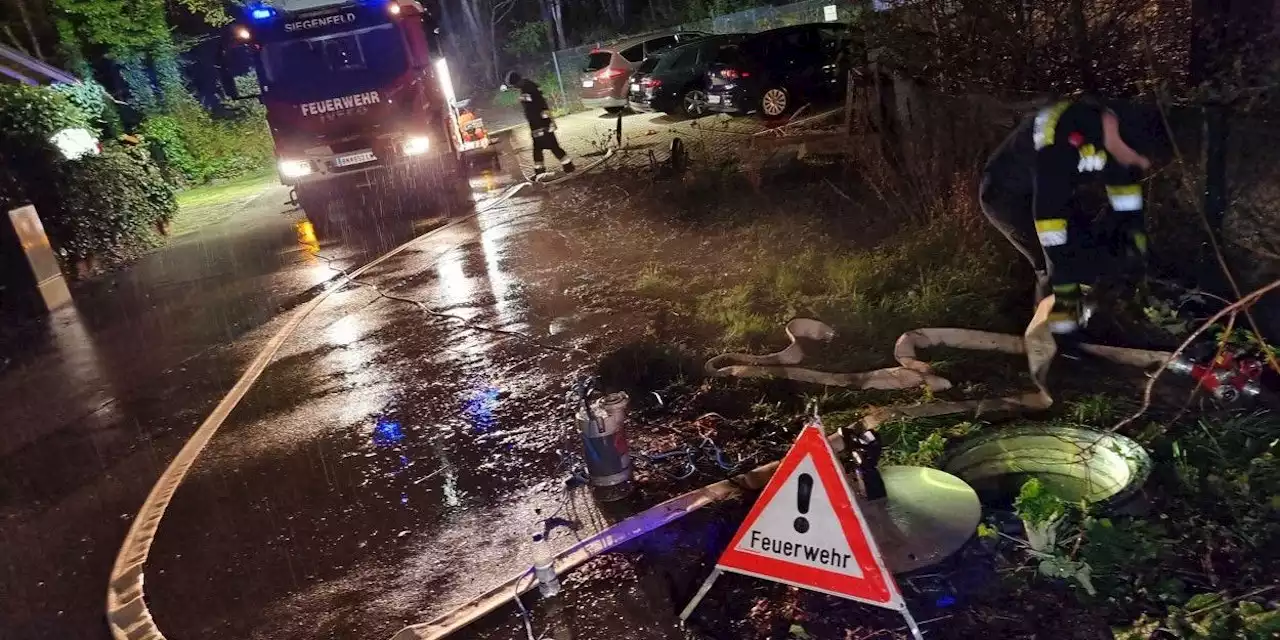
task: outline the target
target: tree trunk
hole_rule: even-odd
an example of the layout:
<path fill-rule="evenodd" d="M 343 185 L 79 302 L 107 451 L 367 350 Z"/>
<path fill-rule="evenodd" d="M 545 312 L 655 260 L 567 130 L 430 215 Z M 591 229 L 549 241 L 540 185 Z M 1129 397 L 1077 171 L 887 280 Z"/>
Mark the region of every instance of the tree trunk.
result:
<path fill-rule="evenodd" d="M 618 19 L 617 25 L 621 26 L 625 24 L 628 16 L 627 13 L 627 5 L 626 0 L 613 0 L 614 9 Z"/>
<path fill-rule="evenodd" d="M 459 30 L 460 25 L 456 19 L 455 15 L 450 11 L 448 2 L 439 2 L 440 12 L 440 24 L 442 28 L 442 32 L 447 36 L 439 39 L 442 50 L 448 44 L 450 57 L 455 57 L 459 54 L 454 36 Z"/>
<path fill-rule="evenodd" d="M 492 8 L 490 14 L 489 29 L 488 33 L 489 37 L 488 46 L 491 63 L 491 68 L 495 71 L 491 80 L 495 84 L 501 81 L 500 77 L 502 73 L 500 69 L 500 65 L 496 33 L 496 29 L 499 19 L 497 15 L 497 8 Z"/>
<path fill-rule="evenodd" d="M 601 5 L 610 21 L 613 26 L 618 27 L 622 26 L 622 16 L 619 12 L 614 0 L 601 0 Z"/>
<path fill-rule="evenodd" d="M 1097 87 L 1093 67 L 1092 50 L 1089 36 L 1087 19 L 1084 10 L 1084 0 L 1071 0 L 1070 18 L 1075 50 L 1076 63 L 1080 76 L 1081 86 L 1087 92 L 1095 92 Z"/>
<path fill-rule="evenodd" d="M 548 26 L 547 32 L 546 36 L 550 50 L 554 51 L 564 47 L 563 40 L 563 30 L 558 18 L 558 10 L 552 6 L 558 4 L 558 0 L 539 0 L 539 5 L 540 15 L 542 19 Z"/>
<path fill-rule="evenodd" d="M 0 27 L 6 35 L 9 42 L 12 47 L 27 55 L 31 55 L 33 52 L 28 51 L 16 34 L 13 31 L 11 25 L 5 24 Z"/>
<path fill-rule="evenodd" d="M 473 53 L 483 66 L 483 72 L 488 80 L 492 82 L 497 82 L 497 72 L 490 50 L 492 40 L 488 33 L 492 20 L 488 26 L 482 22 L 481 15 L 485 13 L 480 5 L 480 0 L 464 0 L 460 4 L 466 29 L 471 37 L 469 39 Z"/>
<path fill-rule="evenodd" d="M 28 37 L 31 43 L 31 55 L 42 61 L 46 61 L 40 45 L 37 32 L 26 7 L 24 0 L 13 0 L 16 8 L 27 32 Z"/>
<path fill-rule="evenodd" d="M 567 47 L 567 40 L 565 35 L 562 14 L 562 7 L 561 0 L 550 0 L 550 5 L 552 13 L 554 28 L 558 42 L 557 50 Z"/>
<path fill-rule="evenodd" d="M 1031 30 L 1031 19 L 1032 11 L 1028 5 L 1028 0 L 1018 0 L 1015 21 L 1018 32 L 1021 36 L 1023 53 L 1020 67 L 1015 74 L 1019 89 L 1025 88 L 1036 75 L 1034 71 L 1034 56 L 1035 46 L 1034 35 Z"/>

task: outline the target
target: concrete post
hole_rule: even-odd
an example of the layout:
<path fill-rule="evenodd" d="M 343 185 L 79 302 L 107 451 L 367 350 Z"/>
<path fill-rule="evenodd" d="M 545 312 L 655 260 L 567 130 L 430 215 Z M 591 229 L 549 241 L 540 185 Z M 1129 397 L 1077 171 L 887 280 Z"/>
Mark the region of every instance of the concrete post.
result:
<path fill-rule="evenodd" d="M 52 311 L 70 302 L 71 295 L 53 250 L 34 206 L 28 205 L 10 211 L 7 220 L 11 227 L 19 248 L 24 256 L 30 269 L 29 293 L 38 295 L 46 310 Z"/>

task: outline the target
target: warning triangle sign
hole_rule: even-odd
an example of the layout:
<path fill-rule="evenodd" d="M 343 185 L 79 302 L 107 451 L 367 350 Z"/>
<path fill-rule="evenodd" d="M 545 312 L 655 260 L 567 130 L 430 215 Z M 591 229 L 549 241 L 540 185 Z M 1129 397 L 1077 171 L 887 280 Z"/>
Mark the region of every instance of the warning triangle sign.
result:
<path fill-rule="evenodd" d="M 777 469 L 718 562 L 722 569 L 806 588 L 892 609 L 904 609 L 904 604 L 896 583 L 886 568 L 837 459 L 820 426 L 808 423 Z"/>

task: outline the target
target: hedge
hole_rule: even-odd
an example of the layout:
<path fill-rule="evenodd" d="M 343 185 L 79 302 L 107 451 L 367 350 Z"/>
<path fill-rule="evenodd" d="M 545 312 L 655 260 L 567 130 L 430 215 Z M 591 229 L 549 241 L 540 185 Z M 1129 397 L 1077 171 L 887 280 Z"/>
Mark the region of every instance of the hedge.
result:
<path fill-rule="evenodd" d="M 121 260 L 130 257 L 155 243 L 157 229 L 167 224 L 177 210 L 174 192 L 144 148 L 107 144 L 99 155 L 87 155 L 77 160 L 66 160 L 49 142 L 50 135 L 65 128 L 92 128 L 91 119 L 64 94 L 48 88 L 0 84 L 0 204 L 5 211 L 29 203 L 35 204 L 52 243 L 65 268 L 85 259 Z"/>
<path fill-rule="evenodd" d="M 188 184 L 202 184 L 215 180 L 233 178 L 272 166 L 273 145 L 261 105 L 238 105 L 229 117 L 215 118 L 191 97 L 183 95 L 171 102 L 166 111 L 149 116 L 141 123 L 140 132 L 151 149 L 154 158 L 173 174 L 177 182 Z"/>

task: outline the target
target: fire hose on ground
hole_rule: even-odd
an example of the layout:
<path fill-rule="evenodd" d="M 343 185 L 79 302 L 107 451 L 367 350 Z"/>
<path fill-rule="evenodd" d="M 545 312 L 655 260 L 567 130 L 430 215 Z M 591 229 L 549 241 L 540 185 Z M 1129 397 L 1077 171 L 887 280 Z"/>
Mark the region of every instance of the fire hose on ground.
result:
<path fill-rule="evenodd" d="M 862 420 L 863 429 L 873 429 L 889 420 L 961 414 L 1012 413 L 1047 410 L 1054 401 L 1047 388 L 1048 371 L 1057 347 L 1046 322 L 1054 301 L 1052 296 L 1042 301 L 1023 336 L 956 328 L 923 328 L 904 333 L 895 343 L 894 356 L 899 366 L 858 373 L 825 372 L 799 366 L 805 356 L 801 340 L 829 341 L 836 334 L 832 328 L 817 320 L 801 318 L 790 321 L 785 328 L 791 342 L 784 350 L 764 355 L 725 353 L 706 362 L 706 372 L 713 377 L 755 377 L 778 378 L 856 389 L 907 389 L 922 386 L 938 392 L 952 387 L 951 382 L 937 375 L 928 363 L 918 358 L 917 351 L 937 346 L 1026 356 L 1036 390 L 998 398 L 961 401 L 939 401 L 916 405 L 880 407 L 870 410 Z M 734 477 L 680 495 L 626 519 L 568 548 L 553 559 L 554 573 L 561 575 L 625 542 L 670 523 L 701 508 L 741 495 L 744 490 L 761 490 L 780 463 L 775 461 Z M 537 585 L 527 570 L 473 600 L 429 622 L 405 627 L 392 640 L 437 640 L 448 636 Z M 1163 365 L 1173 355 L 1168 352 L 1083 344 L 1083 352 L 1117 364 L 1142 368 Z M 844 433 L 828 436 L 837 454 L 845 448 Z"/>

